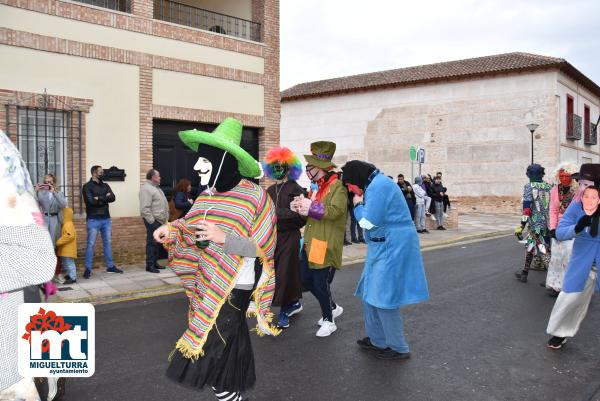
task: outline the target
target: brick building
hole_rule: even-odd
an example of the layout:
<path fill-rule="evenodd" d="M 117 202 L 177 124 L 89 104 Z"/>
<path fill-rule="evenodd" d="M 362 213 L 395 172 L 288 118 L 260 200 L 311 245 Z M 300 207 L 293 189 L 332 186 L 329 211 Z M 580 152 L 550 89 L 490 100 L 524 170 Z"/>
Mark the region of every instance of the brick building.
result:
<path fill-rule="evenodd" d="M 460 198 L 462 206 L 511 211 L 518 210 L 526 167 L 531 161 L 531 135 L 526 125 L 532 123 L 539 124 L 534 136 L 534 160 L 547 168 L 547 180 L 552 180 L 554 167 L 561 161 L 586 162 L 600 162 L 600 148 L 597 141 L 596 123 L 600 112 L 600 87 L 563 59 L 523 53 L 506 54 L 385 71 L 299 84 L 282 92 L 281 142 L 300 153 L 308 151 L 310 142 L 320 139 L 337 141 L 336 163 L 341 164 L 350 159 L 369 160 L 394 178 L 400 171 L 409 177 L 418 171 L 418 166 L 410 164 L 409 146 L 423 147 L 426 152 L 426 162 L 421 171 L 431 173 L 442 171 L 451 198 Z"/>
<path fill-rule="evenodd" d="M 44 0 L 0 0 L 0 126 L 18 146 L 28 165 L 33 182 L 39 182 L 46 171 L 55 173 L 76 214 L 80 250 L 85 248 L 85 215 L 80 196 L 80 188 L 90 177 L 90 166 L 98 164 L 106 168 L 114 166 L 125 171 L 125 180 L 109 182 L 117 198 L 111 209 L 113 220 L 113 248 L 117 263 L 139 260 L 144 254 L 145 230 L 139 215 L 138 191 L 148 169 L 153 167 L 161 170 L 163 190 L 168 193 L 178 179 L 186 176 L 196 182 L 192 173 L 194 155 L 182 146 L 176 135 L 178 130 L 194 128 L 210 130 L 226 116 L 236 117 L 244 124 L 243 146 L 257 158 L 279 141 L 280 98 L 279 93 L 279 0 L 84 0 L 78 1 Z"/>

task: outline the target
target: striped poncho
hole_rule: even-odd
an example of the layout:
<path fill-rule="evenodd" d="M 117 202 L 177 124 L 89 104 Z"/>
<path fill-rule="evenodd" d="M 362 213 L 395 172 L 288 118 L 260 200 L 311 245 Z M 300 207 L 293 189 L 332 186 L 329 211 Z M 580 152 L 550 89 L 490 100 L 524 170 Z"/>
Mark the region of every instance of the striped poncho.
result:
<path fill-rule="evenodd" d="M 202 222 L 206 213 L 206 221 L 214 223 L 227 233 L 252 239 L 255 243 L 263 265 L 263 273 L 253 296 L 257 306 L 256 320 L 264 327 L 269 327 L 272 335 L 278 332 L 269 325 L 272 318 L 270 308 L 275 286 L 275 279 L 273 261 L 276 238 L 276 220 L 273 204 L 266 192 L 257 185 L 243 178 L 239 184 L 230 191 L 213 195 L 201 194 L 185 217 L 175 221 L 171 225 L 167 246 L 169 250 L 169 266 L 180 278 L 190 303 L 188 328 L 175 346 L 187 358 L 196 359 L 203 356 L 202 348 L 223 304 L 234 287 L 240 269 L 244 262 L 243 257 L 224 253 L 222 246 L 211 241 L 207 248 L 203 249 L 196 246 L 193 226 Z"/>

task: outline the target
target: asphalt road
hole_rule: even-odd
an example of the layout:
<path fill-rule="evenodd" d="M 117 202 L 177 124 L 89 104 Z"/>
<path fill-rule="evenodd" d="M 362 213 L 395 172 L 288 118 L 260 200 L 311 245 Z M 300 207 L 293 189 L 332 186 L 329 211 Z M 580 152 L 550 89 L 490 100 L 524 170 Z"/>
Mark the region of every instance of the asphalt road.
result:
<path fill-rule="evenodd" d="M 292 318 L 292 327 L 276 338 L 253 338 L 258 380 L 254 390 L 246 394 L 254 401 L 309 400 L 393 401 L 398 400 L 596 400 L 600 391 L 600 297 L 596 295 L 580 331 L 561 351 L 551 351 L 545 347 L 547 320 L 554 302 L 538 284 L 544 277 L 543 273 L 531 272 L 529 284 L 518 283 L 512 273 L 521 266 L 525 250 L 510 237 L 425 252 L 424 257 L 431 295 L 430 301 L 403 309 L 407 338 L 411 347 L 412 359 L 404 361 L 379 361 L 371 354 L 358 349 L 354 341 L 364 336 L 360 303 L 352 294 L 361 270 L 359 265 L 346 268 L 337 274 L 333 287 L 334 299 L 344 307 L 344 314 L 337 319 L 338 331 L 328 338 L 315 338 L 319 314 L 317 302 L 310 294 L 305 294 L 304 312 Z M 96 374 L 91 378 L 69 380 L 66 401 L 100 400 L 105 401 L 162 401 L 213 400 L 212 391 L 195 392 L 171 382 L 164 376 L 168 355 L 186 325 L 186 299 L 181 294 L 97 307 Z"/>

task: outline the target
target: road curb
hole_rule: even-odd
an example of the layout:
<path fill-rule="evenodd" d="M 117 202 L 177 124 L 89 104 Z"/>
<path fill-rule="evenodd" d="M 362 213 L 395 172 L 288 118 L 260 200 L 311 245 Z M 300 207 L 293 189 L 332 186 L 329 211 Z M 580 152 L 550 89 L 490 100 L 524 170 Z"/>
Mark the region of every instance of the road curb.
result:
<path fill-rule="evenodd" d="M 509 235 L 513 233 L 513 231 L 509 229 L 507 230 L 500 230 L 491 232 L 474 234 L 470 235 L 466 235 L 445 241 L 441 241 L 437 243 L 428 245 L 421 246 L 421 252 L 428 251 L 456 245 L 462 243 L 480 240 L 484 240 L 497 238 Z M 353 264 L 360 263 L 364 262 L 365 258 L 362 257 L 344 261 L 343 260 L 342 267 L 346 267 Z"/>
<path fill-rule="evenodd" d="M 82 298 L 57 300 L 57 303 L 90 303 L 96 305 L 101 305 L 141 299 L 173 294 L 183 292 L 183 289 L 180 284 L 170 284 L 158 287 L 135 290 L 107 296 L 94 296 Z"/>
<path fill-rule="evenodd" d="M 66 299 L 55 301 L 59 303 L 91 303 L 95 305 L 101 305 L 156 297 L 161 296 L 170 295 L 182 292 L 184 291 L 180 284 L 164 285 L 159 287 L 134 290 L 113 295 L 81 298 L 73 299 Z M 512 230 L 501 230 L 497 231 L 467 235 L 433 244 L 426 245 L 420 247 L 422 252 L 456 245 L 462 243 L 480 240 L 492 239 L 512 234 Z M 342 266 L 345 267 L 355 264 L 364 262 L 365 257 L 348 260 L 343 262 Z"/>

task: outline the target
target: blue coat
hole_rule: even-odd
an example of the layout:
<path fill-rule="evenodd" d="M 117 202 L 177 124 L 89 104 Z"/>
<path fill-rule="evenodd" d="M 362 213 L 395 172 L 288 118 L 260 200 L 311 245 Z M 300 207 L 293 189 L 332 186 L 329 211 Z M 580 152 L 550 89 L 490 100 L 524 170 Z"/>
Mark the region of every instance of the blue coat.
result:
<path fill-rule="evenodd" d="M 357 221 L 365 228 L 374 225 L 365 231 L 365 237 L 367 244 L 367 255 L 364 267 L 355 295 L 372 306 L 384 309 L 394 309 L 404 305 L 422 302 L 428 298 L 428 288 L 420 248 L 419 239 L 406 202 L 398 186 L 383 174 L 376 171 L 364 194 L 364 205 L 358 205 L 354 210 Z"/>
<path fill-rule="evenodd" d="M 589 233 L 590 227 L 586 227 L 583 231 L 578 234 L 575 233 L 575 227 L 580 218 L 585 215 L 582 205 L 580 201 L 573 201 L 566 210 L 556 229 L 556 236 L 558 240 L 562 241 L 574 238 L 572 253 L 565 275 L 562 290 L 567 293 L 579 292 L 583 291 L 591 269 L 595 260 L 597 266 L 600 266 L 600 233 L 594 238 Z M 600 280 L 596 284 L 596 291 L 600 291 Z"/>

